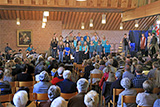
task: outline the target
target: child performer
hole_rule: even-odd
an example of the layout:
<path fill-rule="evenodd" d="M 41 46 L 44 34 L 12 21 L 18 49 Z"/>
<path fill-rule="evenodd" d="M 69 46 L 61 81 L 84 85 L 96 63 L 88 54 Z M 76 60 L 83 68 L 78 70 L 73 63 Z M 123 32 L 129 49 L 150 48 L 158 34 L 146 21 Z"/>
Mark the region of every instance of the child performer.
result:
<path fill-rule="evenodd" d="M 92 58 L 94 55 L 95 50 L 94 46 L 93 41 L 90 42 L 89 51 L 89 58 Z"/>
<path fill-rule="evenodd" d="M 83 46 L 84 56 L 83 58 L 86 59 L 88 58 L 88 46 L 86 41 L 85 41 Z"/>
<path fill-rule="evenodd" d="M 106 43 L 104 46 L 104 52 L 106 59 L 107 57 L 110 53 L 110 50 L 111 46 L 107 40 Z"/>
<path fill-rule="evenodd" d="M 102 52 L 103 48 L 102 50 L 102 45 L 100 40 L 99 39 L 96 51 L 100 58 L 101 58 Z"/>
<path fill-rule="evenodd" d="M 64 48 L 65 56 L 66 63 L 69 63 L 70 61 L 70 50 L 69 43 L 66 43 L 66 47 Z"/>
<path fill-rule="evenodd" d="M 63 42 L 64 41 L 60 41 L 57 49 L 58 49 L 59 61 L 59 62 L 63 62 L 64 47 Z"/>

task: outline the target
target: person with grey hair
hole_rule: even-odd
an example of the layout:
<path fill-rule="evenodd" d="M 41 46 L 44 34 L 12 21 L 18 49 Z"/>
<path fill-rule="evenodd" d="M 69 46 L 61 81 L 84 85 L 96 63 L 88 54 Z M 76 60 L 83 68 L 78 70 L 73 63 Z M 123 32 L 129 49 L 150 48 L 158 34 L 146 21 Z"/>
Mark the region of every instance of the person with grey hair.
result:
<path fill-rule="evenodd" d="M 145 91 L 141 93 L 138 93 L 137 97 L 136 98 L 136 103 L 140 106 L 153 106 L 154 103 L 157 98 L 158 100 L 158 96 L 157 95 L 152 93 L 154 88 L 154 83 L 150 80 L 146 80 L 143 84 L 143 88 Z"/>
<path fill-rule="evenodd" d="M 118 69 L 112 66 L 113 64 L 114 59 L 113 61 L 113 59 L 109 59 L 106 63 L 105 65 L 107 66 L 111 66 L 110 67 L 111 72 L 115 73 L 117 70 Z"/>
<path fill-rule="evenodd" d="M 57 85 L 55 84 L 64 80 L 63 77 L 63 73 L 65 69 L 63 67 L 59 67 L 57 71 L 58 73 L 58 77 L 53 78 L 51 82 L 53 85 Z"/>
<path fill-rule="evenodd" d="M 33 93 L 47 93 L 50 86 L 52 85 L 49 81 L 50 79 L 48 73 L 46 71 L 42 71 L 39 75 L 39 80 L 41 81 L 35 84 L 33 89 Z"/>
<path fill-rule="evenodd" d="M 125 72 L 123 74 L 122 78 L 126 78 L 126 77 L 130 79 L 131 80 L 135 77 L 134 74 L 133 75 L 130 71 L 130 67 L 131 66 L 127 65 L 125 67 Z"/>
<path fill-rule="evenodd" d="M 64 98 L 60 97 L 58 97 L 54 100 L 52 101 L 54 102 L 52 102 L 50 107 L 67 107 L 67 104 Z"/>
<path fill-rule="evenodd" d="M 147 76 L 149 80 L 150 79 L 155 78 L 155 73 L 158 67 L 159 67 L 159 63 L 157 62 L 153 62 L 152 67 L 154 69 L 151 69 Z"/>
<path fill-rule="evenodd" d="M 100 70 L 99 69 L 100 66 L 97 62 L 95 65 L 95 70 L 94 68 L 91 72 L 90 70 L 90 75 L 93 74 L 102 74 L 103 76 L 103 72 Z M 98 78 L 93 78 L 92 80 L 92 84 L 94 84 L 100 81 L 102 79 Z M 90 81 L 90 80 L 89 79 L 89 81 Z"/>
<path fill-rule="evenodd" d="M 14 77 L 12 75 L 12 70 L 10 69 L 5 69 L 4 74 L 3 82 L 4 81 L 13 82 L 14 81 Z"/>
<path fill-rule="evenodd" d="M 68 107 L 86 107 L 84 103 L 84 97 L 87 91 L 89 85 L 88 81 L 84 78 L 82 78 L 78 80 L 77 83 L 78 94 L 70 99 L 68 103 Z"/>
<path fill-rule="evenodd" d="M 60 82 L 59 82 L 55 85 L 58 85 L 60 88 L 62 93 L 73 93 L 77 91 L 76 87 L 76 83 L 75 83 L 70 80 L 71 76 L 71 71 L 67 70 L 66 70 L 63 72 L 63 76 L 64 80 Z"/>
<path fill-rule="evenodd" d="M 122 94 L 124 96 L 136 96 L 137 92 L 136 90 L 130 88 L 131 86 L 131 82 L 129 78 L 123 78 L 121 81 L 121 86 L 126 89 L 120 93 L 119 96 L 117 104 L 117 107 L 121 107 L 121 98 Z M 126 103 L 128 104 L 124 103 L 123 102 L 123 107 L 136 107 L 136 104 L 134 103 Z"/>
<path fill-rule="evenodd" d="M 160 107 L 160 99 L 157 99 L 154 103 L 153 107 Z"/>
<path fill-rule="evenodd" d="M 84 98 L 84 102 L 87 107 L 98 107 L 99 99 L 99 95 L 96 91 L 92 90 L 90 91 L 86 94 Z"/>

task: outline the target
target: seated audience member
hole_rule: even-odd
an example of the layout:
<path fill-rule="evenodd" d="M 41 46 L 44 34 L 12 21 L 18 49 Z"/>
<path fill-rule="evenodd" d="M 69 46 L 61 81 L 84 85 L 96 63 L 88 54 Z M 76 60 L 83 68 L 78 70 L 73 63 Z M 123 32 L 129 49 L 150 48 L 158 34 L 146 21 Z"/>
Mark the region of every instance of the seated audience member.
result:
<path fill-rule="evenodd" d="M 126 77 L 130 79 L 131 81 L 134 77 L 134 73 L 133 75 L 130 71 L 130 67 L 131 66 L 127 65 L 125 67 L 125 72 L 123 74 L 122 78 L 125 78 Z"/>
<path fill-rule="evenodd" d="M 149 80 L 150 79 L 151 79 L 155 77 L 155 72 L 159 66 L 158 62 L 154 62 L 152 65 L 152 69 L 153 67 L 152 71 L 151 69 L 147 76 Z"/>
<path fill-rule="evenodd" d="M 109 59 L 106 63 L 105 65 L 108 66 L 110 66 L 111 72 L 115 73 L 117 70 L 118 69 L 112 66 L 113 62 L 113 59 Z"/>
<path fill-rule="evenodd" d="M 52 102 L 53 101 L 57 98 L 60 97 L 61 91 L 59 87 L 54 85 L 51 85 L 49 89 L 48 90 L 48 96 L 49 100 L 45 103 L 40 103 L 40 107 L 50 107 L 50 106 Z"/>
<path fill-rule="evenodd" d="M 90 71 L 94 69 L 94 66 L 92 64 L 92 60 L 88 59 L 87 62 L 87 66 L 85 67 L 84 74 L 84 79 L 85 77 L 88 81 L 90 75 Z"/>
<path fill-rule="evenodd" d="M 106 61 L 102 60 L 101 59 L 100 64 L 99 70 L 103 71 L 103 70 L 105 67 L 105 62 Z"/>
<path fill-rule="evenodd" d="M 7 54 L 6 55 L 6 60 L 11 60 L 12 58 L 12 53 L 11 55 L 12 50 L 8 50 Z"/>
<path fill-rule="evenodd" d="M 5 81 L 3 81 L 3 72 L 4 71 L 0 70 L 0 88 L 1 92 L 0 95 L 12 94 L 11 93 L 11 87 L 9 83 Z"/>
<path fill-rule="evenodd" d="M 160 99 L 157 99 L 154 103 L 153 107 L 160 107 Z"/>
<path fill-rule="evenodd" d="M 28 67 L 28 71 L 26 71 L 30 74 L 34 73 L 35 68 L 33 64 L 31 63 L 32 59 L 28 58 L 25 58 L 24 61 L 24 65 L 25 63 Z"/>
<path fill-rule="evenodd" d="M 99 63 L 95 64 L 95 70 L 94 68 L 91 72 L 90 70 L 90 74 L 102 74 L 104 73 L 100 70 L 99 69 L 99 64 L 97 64 Z M 100 82 L 100 78 L 93 78 L 92 80 L 92 84 L 99 82 Z"/>
<path fill-rule="evenodd" d="M 58 77 L 53 78 L 51 82 L 53 85 L 57 85 L 55 84 L 64 80 L 63 78 L 63 74 L 64 68 L 63 67 L 59 67 L 58 70 Z"/>
<path fill-rule="evenodd" d="M 136 90 L 130 88 L 131 86 L 131 82 L 129 78 L 123 78 L 121 81 L 121 86 L 126 89 L 120 93 L 119 96 L 117 104 L 117 107 L 121 107 L 121 98 L 122 94 L 124 97 L 125 95 L 128 96 L 136 96 L 137 92 Z M 128 104 L 124 103 L 123 102 L 123 106 L 126 107 L 136 107 L 136 104 L 132 103 L 126 103 Z"/>
<path fill-rule="evenodd" d="M 52 85 L 49 81 L 50 79 L 48 73 L 46 71 L 42 71 L 39 75 L 39 80 L 41 81 L 35 84 L 33 89 L 33 93 L 47 93 L 50 86 Z"/>
<path fill-rule="evenodd" d="M 52 101 L 54 102 L 52 102 L 50 107 L 67 107 L 67 104 L 64 98 L 60 97 L 59 97 L 54 100 Z"/>
<path fill-rule="evenodd" d="M 157 98 L 158 100 L 158 96 L 157 95 L 152 93 L 154 88 L 154 85 L 152 81 L 150 80 L 146 80 L 143 84 L 143 89 L 146 91 L 142 93 L 138 93 L 137 97 L 136 98 L 136 103 L 140 106 L 153 106 L 154 103 Z"/>
<path fill-rule="evenodd" d="M 13 98 L 13 106 L 11 101 L 11 105 L 10 103 L 9 107 L 14 107 L 16 106 L 17 107 L 36 107 L 36 104 L 28 99 L 30 98 L 29 94 L 29 88 L 25 87 L 20 87 L 19 89 L 15 94 Z"/>
<path fill-rule="evenodd" d="M 40 74 L 44 69 L 45 71 L 45 63 L 43 57 L 40 57 L 36 67 L 35 68 L 35 74 L 34 72 L 35 75 Z"/>
<path fill-rule="evenodd" d="M 15 63 L 15 68 L 12 72 L 13 77 L 14 76 L 22 72 L 20 59 L 18 58 L 16 58 L 15 61 L 16 65 Z"/>
<path fill-rule="evenodd" d="M 22 72 L 22 73 L 17 74 L 17 79 L 15 80 L 20 81 L 33 81 L 32 75 L 28 73 L 28 65 L 23 65 Z"/>
<path fill-rule="evenodd" d="M 119 89 L 123 89 L 123 88 L 120 83 L 122 79 L 122 74 L 123 74 L 122 70 L 118 70 L 115 74 L 116 81 L 115 81 L 111 84 L 110 91 L 110 95 L 112 96 L 113 94 L 113 88 Z M 118 100 L 118 96 L 116 96 L 115 99 L 116 103 Z M 112 98 L 113 98 L 114 97 L 112 97 Z"/>
<path fill-rule="evenodd" d="M 92 90 L 90 91 L 86 94 L 84 98 L 84 102 L 87 107 L 98 107 L 99 99 L 99 95 L 96 91 Z"/>
<path fill-rule="evenodd" d="M 71 72 L 68 70 L 66 70 L 63 72 L 63 76 L 64 80 L 60 82 L 57 83 L 56 85 L 57 85 L 61 88 L 61 92 L 64 93 L 73 93 L 77 91 L 76 87 L 76 83 L 75 83 L 70 80 L 71 76 Z"/>
<path fill-rule="evenodd" d="M 103 74 L 104 74 L 101 79 L 99 83 L 99 85 L 101 88 L 102 90 L 103 84 L 106 80 L 107 80 L 109 76 L 109 74 L 110 70 L 109 72 L 110 68 L 111 67 L 107 66 L 103 69 Z"/>
<path fill-rule="evenodd" d="M 155 83 L 154 86 L 155 87 L 156 87 L 160 88 L 160 67 L 156 69 L 158 70 L 155 71 L 155 77 L 152 81 Z"/>
<path fill-rule="evenodd" d="M 77 83 L 78 94 L 70 99 L 68 103 L 68 107 L 86 107 L 84 103 L 84 97 L 87 91 L 89 85 L 88 81 L 84 78 L 82 78 L 78 80 Z"/>
<path fill-rule="evenodd" d="M 3 81 L 13 82 L 14 81 L 14 77 L 12 75 L 12 70 L 10 69 L 5 69 Z"/>
<path fill-rule="evenodd" d="M 136 68 L 135 73 L 136 71 L 136 77 L 133 78 L 132 83 L 134 88 L 143 88 L 143 86 L 142 85 L 145 80 L 147 80 L 147 78 L 143 76 L 142 71 L 143 73 L 143 69 L 141 65 L 137 65 Z"/>

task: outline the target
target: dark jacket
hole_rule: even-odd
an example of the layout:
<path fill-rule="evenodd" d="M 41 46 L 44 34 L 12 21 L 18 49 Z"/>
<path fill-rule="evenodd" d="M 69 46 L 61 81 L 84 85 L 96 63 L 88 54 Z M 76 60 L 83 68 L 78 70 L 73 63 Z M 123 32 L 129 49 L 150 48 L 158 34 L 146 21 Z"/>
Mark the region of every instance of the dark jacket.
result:
<path fill-rule="evenodd" d="M 94 69 L 94 66 L 90 65 L 88 66 L 86 66 L 85 68 L 84 79 L 85 77 L 88 81 L 90 75 L 90 71 Z"/>
<path fill-rule="evenodd" d="M 31 75 L 27 73 L 19 73 L 17 76 L 17 81 L 33 81 L 32 75 Z"/>
<path fill-rule="evenodd" d="M 2 95 L 11 94 L 12 92 L 11 91 L 11 87 L 9 83 L 7 82 L 0 82 L 0 89 L 1 91 L 0 95 Z"/>

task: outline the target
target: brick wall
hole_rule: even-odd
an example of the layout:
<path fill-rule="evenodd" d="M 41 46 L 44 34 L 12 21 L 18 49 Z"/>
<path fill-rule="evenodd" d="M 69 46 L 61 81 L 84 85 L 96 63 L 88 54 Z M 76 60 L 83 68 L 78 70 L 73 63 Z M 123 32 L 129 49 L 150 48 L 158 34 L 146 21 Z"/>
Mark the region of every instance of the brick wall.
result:
<path fill-rule="evenodd" d="M 62 22 L 60 21 L 48 21 L 45 29 L 42 29 L 41 26 L 42 21 L 25 20 L 21 20 L 21 25 L 19 26 L 16 25 L 16 21 L 14 20 L 0 20 L 0 51 L 4 51 L 4 49 L 6 45 L 7 42 L 10 43 L 10 47 L 15 50 L 17 50 L 21 47 L 17 47 L 17 30 L 20 29 L 28 29 L 32 30 L 33 41 L 33 45 L 38 51 L 39 52 L 44 52 L 49 49 L 50 42 L 53 34 L 55 31 L 59 36 L 62 32 Z M 24 50 L 27 48 L 23 47 L 22 49 Z"/>

